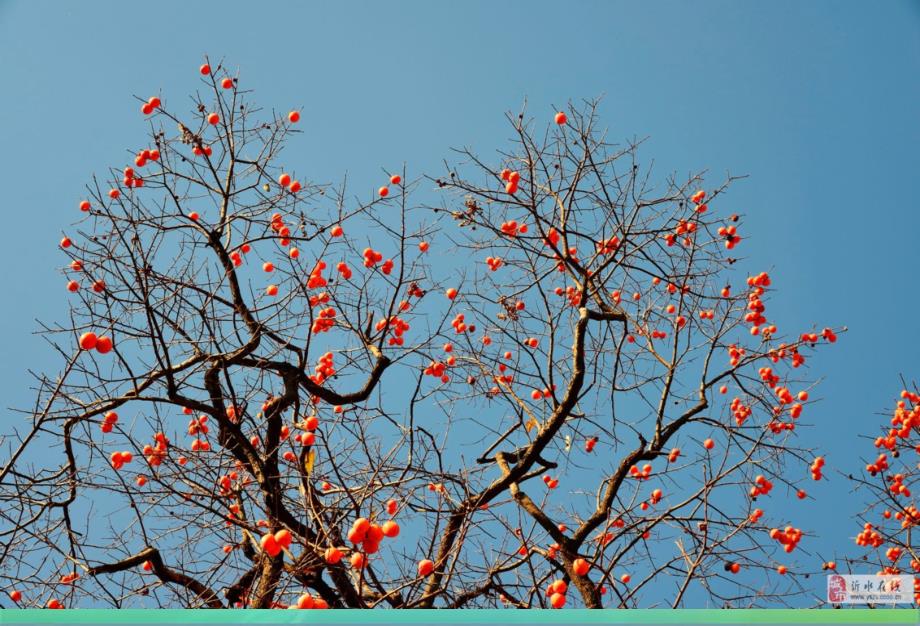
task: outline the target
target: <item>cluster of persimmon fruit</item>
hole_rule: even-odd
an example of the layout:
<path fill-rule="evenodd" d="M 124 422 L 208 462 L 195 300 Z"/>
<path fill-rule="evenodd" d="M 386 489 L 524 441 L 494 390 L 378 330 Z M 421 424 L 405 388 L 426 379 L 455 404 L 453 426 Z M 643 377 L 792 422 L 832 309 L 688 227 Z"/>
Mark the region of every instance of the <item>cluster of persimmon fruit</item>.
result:
<path fill-rule="evenodd" d="M 874 447 L 880 452 L 873 462 L 866 465 L 865 470 L 871 477 L 879 477 L 882 482 L 881 489 L 884 493 L 884 506 L 880 515 L 882 519 L 876 524 L 865 522 L 862 530 L 855 538 L 856 545 L 877 551 L 892 543 L 885 550 L 879 575 L 898 575 L 908 571 L 913 572 L 914 602 L 920 604 L 920 559 L 916 555 L 911 538 L 920 526 L 920 511 L 915 503 L 907 501 L 913 494 L 906 483 L 915 477 L 908 467 L 896 472 L 892 469 L 889 454 L 896 459 L 907 453 L 920 454 L 920 440 L 912 439 L 920 433 L 920 394 L 903 388 L 896 402 L 894 410 L 885 428 L 885 433 L 874 440 Z M 907 554 L 911 560 L 905 566 L 901 559 Z M 888 527 L 892 518 L 898 523 Z"/>

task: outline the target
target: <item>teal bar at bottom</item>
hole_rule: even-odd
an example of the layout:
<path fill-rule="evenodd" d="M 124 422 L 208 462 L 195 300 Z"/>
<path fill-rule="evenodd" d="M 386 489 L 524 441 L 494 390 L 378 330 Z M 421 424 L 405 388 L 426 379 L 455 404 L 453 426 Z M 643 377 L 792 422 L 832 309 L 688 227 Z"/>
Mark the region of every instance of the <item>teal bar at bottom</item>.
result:
<path fill-rule="evenodd" d="M 143 609 L 79 610 L 16 609 L 0 611 L 0 624 L 222 624 L 364 624 L 368 625 L 421 624 L 492 624 L 504 626 L 519 624 L 612 624 L 616 625 L 639 624 L 856 624 L 901 624 L 920 625 L 920 611 L 913 609 L 690 609 L 591 610 L 579 609 L 557 610 L 510 610 L 506 609 L 454 610 L 383 610 L 375 611 L 342 609 L 318 611 L 298 610 L 199 610 Z"/>

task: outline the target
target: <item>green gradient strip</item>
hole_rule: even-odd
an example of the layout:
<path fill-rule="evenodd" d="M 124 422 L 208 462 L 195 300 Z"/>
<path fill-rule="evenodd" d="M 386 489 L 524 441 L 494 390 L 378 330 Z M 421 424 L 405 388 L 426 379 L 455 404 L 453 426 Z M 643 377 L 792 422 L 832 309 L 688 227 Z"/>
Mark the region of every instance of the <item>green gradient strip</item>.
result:
<path fill-rule="evenodd" d="M 342 609 L 322 611 L 294 610 L 157 610 L 150 609 L 79 610 L 14 609 L 0 611 L 0 624 L 294 624 L 298 623 L 329 624 L 629 624 L 920 624 L 920 611 L 913 609 L 771 609 L 717 610 L 701 609 L 595 610 L 575 609 L 555 611 L 551 610 L 387 610 L 375 611 Z"/>

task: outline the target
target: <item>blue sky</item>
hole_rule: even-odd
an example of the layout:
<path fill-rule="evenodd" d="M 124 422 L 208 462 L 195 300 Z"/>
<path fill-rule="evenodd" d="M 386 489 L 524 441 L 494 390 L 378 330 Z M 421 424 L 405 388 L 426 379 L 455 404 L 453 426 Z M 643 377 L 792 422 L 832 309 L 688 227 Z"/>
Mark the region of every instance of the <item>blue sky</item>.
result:
<path fill-rule="evenodd" d="M 546 116 L 569 101 L 604 96 L 601 112 L 613 138 L 651 137 L 643 152 L 660 176 L 707 168 L 716 179 L 727 173 L 751 175 L 734 187 L 730 198 L 745 215 L 747 265 L 770 272 L 778 292 L 770 303 L 771 318 L 784 327 L 847 325 L 850 330 L 835 347 L 811 359 L 812 373 L 824 377 L 808 440 L 826 450 L 832 478 L 815 489 L 825 501 L 846 498 L 851 487 L 832 470 L 856 471 L 862 463 L 852 454 L 872 451 L 857 435 L 873 434 L 900 388 L 899 375 L 917 378 L 920 247 L 916 177 L 920 160 L 920 4 L 913 2 L 486 2 L 188 3 L 65 3 L 1 1 L 0 12 L 0 178 L 5 236 L 0 252 L 5 281 L 0 323 L 6 332 L 0 351 L 0 394 L 4 406 L 25 407 L 32 401 L 26 369 L 56 371 L 60 362 L 31 331 L 63 314 L 67 302 L 55 244 L 77 215 L 76 205 L 88 176 L 120 161 L 144 134 L 133 95 L 186 94 L 198 87 L 196 69 L 206 53 L 238 69 L 260 104 L 284 110 L 303 106 L 305 136 L 291 143 L 286 158 L 318 181 L 336 181 L 344 174 L 370 190 L 382 171 L 405 162 L 412 173 L 437 173 L 451 146 L 470 146 L 487 155 L 504 146 L 510 133 L 503 114 L 528 100 L 531 113 Z M 850 548 L 856 522 L 815 504 L 799 524 L 820 534 L 811 546 L 830 556 L 834 546 Z"/>

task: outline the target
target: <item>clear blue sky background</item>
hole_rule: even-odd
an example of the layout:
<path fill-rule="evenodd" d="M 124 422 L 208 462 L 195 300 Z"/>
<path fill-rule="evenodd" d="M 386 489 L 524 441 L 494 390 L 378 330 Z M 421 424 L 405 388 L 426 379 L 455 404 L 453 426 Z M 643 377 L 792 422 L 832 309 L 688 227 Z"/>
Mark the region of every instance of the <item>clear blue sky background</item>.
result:
<path fill-rule="evenodd" d="M 601 112 L 613 137 L 651 136 L 643 154 L 655 158 L 658 175 L 708 168 L 716 179 L 727 171 L 750 174 L 729 196 L 745 220 L 747 267 L 770 270 L 778 291 L 770 305 L 771 318 L 786 329 L 845 324 L 851 329 L 837 345 L 811 359 L 812 373 L 826 377 L 818 393 L 824 400 L 807 415 L 818 428 L 804 434 L 806 442 L 824 447 L 832 470 L 857 470 L 872 443 L 857 440 L 860 432 L 874 434 L 901 386 L 897 376 L 920 377 L 918 170 L 920 166 L 920 2 L 506 2 L 496 3 L 400 2 L 267 2 L 18 2 L 0 1 L 0 183 L 3 228 L 0 387 L 2 406 L 26 407 L 32 399 L 26 368 L 56 372 L 60 362 L 34 334 L 37 318 L 50 321 L 64 315 L 66 298 L 56 241 L 78 215 L 76 205 L 88 176 L 120 162 L 145 134 L 132 94 L 183 96 L 198 87 L 196 70 L 205 53 L 240 68 L 243 84 L 256 90 L 257 102 L 283 110 L 303 106 L 305 135 L 291 142 L 285 160 L 318 181 L 336 181 L 347 171 L 354 184 L 374 188 L 382 167 L 436 173 L 450 146 L 468 145 L 489 156 L 510 136 L 502 113 L 529 99 L 532 114 L 547 116 L 568 101 L 605 95 Z M 799 526 L 820 535 L 806 546 L 829 558 L 835 547 L 851 549 L 857 503 L 845 504 L 851 486 L 832 471 L 829 480 L 813 489 L 823 503 L 802 508 Z"/>

